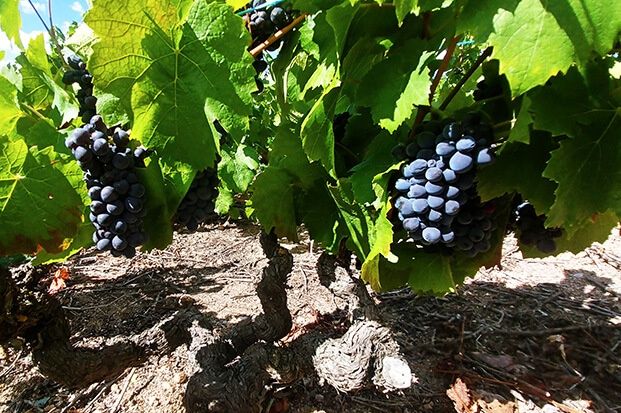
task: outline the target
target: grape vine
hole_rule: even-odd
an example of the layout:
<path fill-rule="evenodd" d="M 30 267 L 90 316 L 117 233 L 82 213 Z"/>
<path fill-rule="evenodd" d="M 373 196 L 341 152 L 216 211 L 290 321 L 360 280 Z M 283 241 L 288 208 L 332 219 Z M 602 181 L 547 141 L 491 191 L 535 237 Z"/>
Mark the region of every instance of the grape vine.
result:
<path fill-rule="evenodd" d="M 474 2 L 431 4 L 395 0 L 391 2 L 276 0 L 117 4 L 109 0 L 95 0 L 76 31 L 66 38 L 54 36 L 54 47 L 47 52 L 43 35 L 19 47 L 19 56 L 0 72 L 0 144 L 5 155 L 0 162 L 0 254 L 21 253 L 36 255 L 39 261 L 60 260 L 94 244 L 117 255 L 132 256 L 139 244 L 144 250 L 167 247 L 176 228 L 194 229 L 213 214 L 247 217 L 280 236 L 296 239 L 302 225 L 316 242 L 329 251 L 352 250 L 360 262 L 362 278 L 378 289 L 407 284 L 419 291 L 445 292 L 481 267 L 497 264 L 506 228 L 515 233 L 526 255 L 577 251 L 606 238 L 621 216 L 621 183 L 619 147 L 621 63 L 617 47 L 621 18 L 615 10 L 603 18 L 595 1 L 561 4 L 551 12 L 538 3 L 521 0 L 508 10 Z M 0 29 L 12 40 L 19 39 L 19 22 L 0 20 Z M 551 14 L 577 16 L 573 26 Z M 420 264 L 429 270 L 427 276 L 412 276 Z M 555 38 L 553 57 L 549 49 L 546 37 Z M 577 31 L 586 35 L 579 43 L 570 35 Z M 529 204 L 510 205 L 519 196 Z M 5 6 L 18 14 L 17 1 Z"/>

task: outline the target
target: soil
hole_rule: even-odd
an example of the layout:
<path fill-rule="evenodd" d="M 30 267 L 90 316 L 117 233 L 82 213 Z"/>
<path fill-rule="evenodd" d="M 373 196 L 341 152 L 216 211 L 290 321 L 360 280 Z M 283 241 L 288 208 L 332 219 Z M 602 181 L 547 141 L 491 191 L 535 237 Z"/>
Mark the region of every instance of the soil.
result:
<path fill-rule="evenodd" d="M 264 411 L 273 413 L 350 412 L 621 412 L 621 238 L 618 227 L 604 244 L 595 244 L 577 255 L 566 253 L 545 259 L 523 259 L 512 238 L 507 238 L 502 265 L 489 270 L 483 270 L 452 293 L 442 297 L 417 296 L 406 289 L 373 295 L 384 323 L 393 331 L 412 370 L 414 385 L 405 391 L 384 394 L 371 389 L 352 394 L 341 394 L 311 377 L 285 387 L 273 384 Z M 254 288 L 266 261 L 258 241 L 259 228 L 248 223 L 224 224 L 208 226 L 193 234 L 177 233 L 173 244 L 165 250 L 141 253 L 130 261 L 86 251 L 65 263 L 70 275 L 65 288 L 56 293 L 70 319 L 74 343 L 95 348 L 115 338 L 142 333 L 182 307 L 194 306 L 209 316 L 213 329 L 225 329 L 261 311 Z M 139 367 L 129 368 L 117 378 L 78 389 L 66 389 L 44 378 L 32 364 L 29 349 L 18 344 L 0 351 L 0 412 L 184 412 L 182 402 L 189 371 L 186 344 L 171 353 L 152 357 Z M 282 244 L 294 253 L 294 268 L 288 283 L 288 298 L 294 321 L 293 336 L 313 328 L 325 328 L 338 332 L 348 328 L 344 304 L 319 283 L 314 266 L 321 252 L 306 240 L 296 244 Z"/>

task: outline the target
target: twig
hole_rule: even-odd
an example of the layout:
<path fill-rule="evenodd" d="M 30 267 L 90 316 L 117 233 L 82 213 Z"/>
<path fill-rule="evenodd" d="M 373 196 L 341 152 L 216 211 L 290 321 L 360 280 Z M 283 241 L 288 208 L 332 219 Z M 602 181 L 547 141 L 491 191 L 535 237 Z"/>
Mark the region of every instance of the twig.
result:
<path fill-rule="evenodd" d="M 135 367 L 133 367 L 130 372 L 127 378 L 123 389 L 121 393 L 116 401 L 111 413 L 116 413 L 120 407 L 123 398 L 127 390 L 135 372 Z"/>
<path fill-rule="evenodd" d="M 12 371 L 19 359 L 23 351 L 23 349 L 20 349 L 20 350 L 11 364 L 3 370 L 0 374 L 0 379 L 7 375 Z"/>
<path fill-rule="evenodd" d="M 89 410 L 94 404 L 102 395 L 107 389 L 111 387 L 113 383 L 115 383 L 118 378 L 118 376 L 116 379 L 112 380 L 107 383 L 105 383 L 101 389 L 94 398 L 90 400 L 84 408 L 83 412 L 88 412 Z"/>
<path fill-rule="evenodd" d="M 450 40 L 443 59 L 439 67 L 435 73 L 430 89 L 429 98 L 430 105 L 431 105 L 437 88 L 445 71 L 449 65 L 457 44 L 460 36 L 455 36 Z M 432 106 L 420 106 L 413 126 L 410 135 L 410 139 L 414 138 L 416 128 L 422 121 L 429 111 Z"/>
<path fill-rule="evenodd" d="M 53 27 L 48 27 L 45 21 L 40 14 L 34 5 L 31 0 L 28 0 L 28 2 L 48 33 L 53 47 L 55 48 L 58 55 L 62 62 L 63 66 L 68 67 L 68 65 L 65 61 L 64 57 L 63 57 L 61 48 L 56 39 L 55 33 L 53 31 Z M 52 22 L 51 9 L 51 0 L 48 3 L 50 15 L 50 23 Z"/>
<path fill-rule="evenodd" d="M 588 325 L 577 325 L 564 327 L 544 329 L 540 330 L 516 330 L 494 329 L 489 332 L 492 334 L 502 334 L 518 336 L 543 336 L 556 334 L 566 332 L 580 330 L 589 330 L 597 328 L 602 328 L 621 329 L 621 325 L 617 325 L 601 323 L 596 324 Z"/>
<path fill-rule="evenodd" d="M 484 50 L 475 62 L 456 84 L 439 107 L 440 110 L 444 110 L 449 104 L 456 95 L 461 88 L 474 73 L 483 62 L 492 54 L 493 48 L 490 46 Z"/>
<path fill-rule="evenodd" d="M 459 36 L 454 36 L 450 41 L 446 50 L 445 55 L 440 65 L 435 74 L 430 90 L 429 99 L 429 103 L 431 104 L 433 100 L 437 87 L 438 87 L 442 77 L 448 68 L 452 57 L 456 48 L 457 43 L 459 40 Z"/>
<path fill-rule="evenodd" d="M 250 51 L 250 54 L 254 57 L 258 56 L 261 53 L 268 47 L 279 40 L 285 35 L 299 24 L 306 18 L 307 14 L 302 14 L 295 19 L 288 25 L 275 33 L 262 43 L 257 46 Z"/>

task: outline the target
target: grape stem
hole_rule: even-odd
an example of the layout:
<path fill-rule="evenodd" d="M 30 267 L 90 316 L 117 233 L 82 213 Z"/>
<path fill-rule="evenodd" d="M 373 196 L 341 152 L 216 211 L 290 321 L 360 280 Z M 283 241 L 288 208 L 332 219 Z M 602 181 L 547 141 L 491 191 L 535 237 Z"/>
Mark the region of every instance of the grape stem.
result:
<path fill-rule="evenodd" d="M 21 105 L 33 114 L 33 115 L 42 120 L 47 121 L 47 118 L 36 109 L 33 107 L 25 103 L 21 103 Z"/>
<path fill-rule="evenodd" d="M 34 5 L 31 0 L 28 0 L 28 2 L 48 33 L 49 34 L 52 45 L 55 49 L 63 65 L 67 68 L 69 67 L 64 58 L 62 54 L 62 50 L 59 45 L 57 41 L 56 35 L 53 29 L 54 29 L 52 18 L 52 9 L 51 0 L 48 0 L 48 10 L 50 17 L 50 28 L 46 23 L 39 12 Z"/>
<path fill-rule="evenodd" d="M 450 40 L 445 52 L 443 59 L 439 67 L 435 73 L 430 89 L 429 98 L 430 106 L 420 106 L 413 126 L 410 135 L 410 139 L 414 137 L 416 127 L 421 124 L 425 116 L 429 113 L 435 93 L 443 75 L 448 68 L 456 47 L 460 37 L 456 36 Z"/>
<path fill-rule="evenodd" d="M 288 25 L 282 29 L 276 32 L 266 40 L 254 48 L 250 50 L 250 54 L 254 57 L 256 57 L 264 51 L 268 47 L 279 40 L 285 35 L 299 24 L 306 18 L 307 14 L 302 14 L 295 19 Z"/>
<path fill-rule="evenodd" d="M 475 73 L 478 68 L 491 54 L 494 48 L 490 46 L 485 49 L 470 68 L 462 77 L 453 88 L 442 103 L 439 108 L 441 110 L 445 110 L 446 108 L 471 76 Z"/>

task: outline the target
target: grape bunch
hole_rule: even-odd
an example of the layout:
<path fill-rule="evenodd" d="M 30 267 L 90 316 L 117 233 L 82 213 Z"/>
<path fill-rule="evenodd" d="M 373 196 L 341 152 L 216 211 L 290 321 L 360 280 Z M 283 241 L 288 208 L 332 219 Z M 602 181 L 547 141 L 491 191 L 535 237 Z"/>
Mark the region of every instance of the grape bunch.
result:
<path fill-rule="evenodd" d="M 67 59 L 68 64 L 72 70 L 65 72 L 62 79 L 63 83 L 70 85 L 76 83 L 79 85 L 79 89 L 75 94 L 80 105 L 78 114 L 81 116 L 82 121 L 86 123 L 97 113 L 96 108 L 97 98 L 93 94 L 93 87 L 92 76 L 86 69 L 86 65 L 78 55 L 70 55 Z"/>
<path fill-rule="evenodd" d="M 468 202 L 464 206 L 457 215 L 453 223 L 453 229 L 455 236 L 454 245 L 455 249 L 462 252 L 469 257 L 473 257 L 480 253 L 487 252 L 491 248 L 490 239 L 493 233 L 497 228 L 494 215 L 495 211 L 495 206 L 493 201 L 481 203 L 480 198 L 475 196 Z"/>
<path fill-rule="evenodd" d="M 427 122 L 415 136 L 415 141 L 404 148 L 408 159 L 400 177 L 395 183 L 395 188 L 400 194 L 394 202 L 401 223 L 411 239 L 424 245 L 443 244 L 450 247 L 455 246 L 456 236 L 453 227 L 453 222 L 463 206 L 470 200 L 471 196 L 468 192 L 474 185 L 476 168 L 491 163 L 495 157 L 489 145 L 493 136 L 492 128 L 481 122 L 479 115 L 472 114 L 461 122 L 452 121 L 443 125 L 437 122 Z"/>
<path fill-rule="evenodd" d="M 514 209 L 513 214 L 514 228 L 519 231 L 519 241 L 526 245 L 534 245 L 539 250 L 544 253 L 553 253 L 556 249 L 556 242 L 553 240 L 562 236 L 562 229 L 558 228 L 545 228 L 545 222 L 546 218 L 545 215 L 537 215 L 534 206 L 527 201 L 522 202 L 521 197 L 517 197 L 517 205 Z"/>
<path fill-rule="evenodd" d="M 195 231 L 201 223 L 205 223 L 210 218 L 214 217 L 215 201 L 218 195 L 218 183 L 217 172 L 215 168 L 207 168 L 196 175 L 189 189 L 177 210 L 175 217 L 175 223 L 181 226 L 185 226 L 189 231 Z"/>
<path fill-rule="evenodd" d="M 144 159 L 150 154 L 143 146 L 133 150 L 129 147 L 129 133 L 118 127 L 113 129 L 106 126 L 101 116 L 97 115 L 91 118 L 90 122 L 74 130 L 64 143 L 70 149 L 84 173 L 84 178 L 91 201 L 89 218 L 94 227 L 93 241 L 99 251 L 110 251 L 113 256 L 124 256 L 130 258 L 135 255 L 135 248 L 147 241 L 143 229 L 143 219 L 145 215 L 144 202 L 145 188 L 140 182 L 134 170 L 137 167 L 144 167 Z"/>
<path fill-rule="evenodd" d="M 265 0 L 254 0 L 245 7 L 254 9 L 249 15 L 249 21 L 248 25 L 253 41 L 253 45 L 255 46 L 267 40 L 272 34 L 285 27 L 292 21 L 290 11 L 286 8 L 279 5 L 274 5 L 268 6 L 269 2 Z M 275 50 L 279 47 L 282 40 L 270 45 L 267 50 Z"/>

